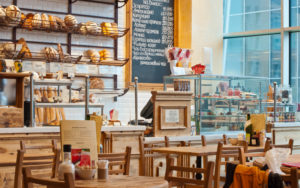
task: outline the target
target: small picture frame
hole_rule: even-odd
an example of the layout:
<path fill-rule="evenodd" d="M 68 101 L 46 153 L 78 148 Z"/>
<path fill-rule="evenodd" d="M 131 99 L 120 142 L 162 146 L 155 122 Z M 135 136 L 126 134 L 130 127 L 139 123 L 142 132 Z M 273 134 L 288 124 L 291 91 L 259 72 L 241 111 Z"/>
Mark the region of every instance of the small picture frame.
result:
<path fill-rule="evenodd" d="M 188 125 L 187 119 L 187 115 L 188 111 L 187 110 L 187 106 L 160 106 L 159 109 L 159 116 L 160 114 L 159 123 L 160 126 L 159 126 L 161 130 L 171 130 L 182 129 L 186 129 Z"/>

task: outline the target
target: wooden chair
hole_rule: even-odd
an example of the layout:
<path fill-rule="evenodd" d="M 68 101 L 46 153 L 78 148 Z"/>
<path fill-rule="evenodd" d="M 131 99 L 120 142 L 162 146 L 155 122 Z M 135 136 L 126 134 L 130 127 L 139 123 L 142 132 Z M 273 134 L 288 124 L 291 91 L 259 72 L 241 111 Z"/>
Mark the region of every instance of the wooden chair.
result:
<path fill-rule="evenodd" d="M 242 164 L 241 158 L 239 158 L 239 149 L 243 147 L 239 146 L 231 146 L 225 147 L 222 142 L 219 142 L 218 145 L 217 149 L 216 160 L 215 165 L 216 163 L 214 178 L 214 186 L 215 188 L 219 188 L 220 186 L 220 181 L 225 181 L 226 177 L 220 175 L 221 167 L 221 165 L 226 165 L 227 162 Z M 236 161 L 229 161 L 229 158 L 237 158 L 240 160 Z M 222 158 L 226 159 L 224 160 L 226 161 L 222 161 Z"/>
<path fill-rule="evenodd" d="M 154 176 L 158 177 L 159 175 L 159 169 L 163 166 L 162 162 L 158 164 L 158 166 L 154 167 L 154 162 L 155 158 L 163 158 L 167 155 L 154 152 L 152 152 L 152 149 L 162 147 L 168 147 L 169 145 L 169 141 L 164 140 L 154 141 L 145 141 L 144 137 L 141 136 L 139 139 L 139 149 L 140 153 L 139 170 L 139 175 L 142 176 Z"/>
<path fill-rule="evenodd" d="M 300 178 L 300 176 L 298 174 L 298 169 L 296 167 L 292 167 L 290 171 L 290 174 L 281 175 L 282 179 L 286 182 L 290 182 L 290 188 L 299 188 L 299 181 L 298 181 Z"/>
<path fill-rule="evenodd" d="M 194 187 L 198 187 L 211 188 L 212 186 L 213 176 L 214 162 L 209 161 L 206 169 L 202 168 L 193 168 L 189 167 L 175 166 L 174 163 L 174 159 L 172 158 L 168 158 L 167 161 L 167 165 L 166 169 L 165 178 L 169 183 L 169 187 L 175 186 Z M 194 177 L 194 175 L 185 177 L 174 177 L 173 175 L 173 171 L 176 171 L 182 173 L 190 173 L 194 174 L 196 173 L 200 173 L 204 174 L 204 180 L 197 180 L 193 178 L 188 178 L 190 177 Z"/>
<path fill-rule="evenodd" d="M 290 150 L 290 154 L 292 154 L 294 141 L 293 139 L 289 139 L 289 140 L 288 144 L 280 144 L 282 145 L 271 144 L 271 148 L 289 148 Z"/>
<path fill-rule="evenodd" d="M 57 188 L 75 188 L 75 184 L 73 176 L 71 173 L 68 173 L 64 174 L 64 180 L 66 181 L 60 181 L 49 179 L 41 178 L 32 174 L 33 171 L 36 170 L 42 170 L 49 167 L 49 165 L 38 165 L 40 166 L 25 167 L 22 169 L 23 175 L 24 188 L 33 188 L 33 184 L 37 184 L 46 186 L 50 188 L 50 187 Z"/>
<path fill-rule="evenodd" d="M 248 143 L 245 141 L 241 143 L 243 143 L 241 148 L 239 150 L 239 157 L 241 164 L 251 166 L 255 165 L 256 166 L 258 165 L 253 164 L 253 162 L 248 162 L 250 158 L 252 160 L 253 158 L 258 157 L 264 157 L 266 152 L 270 149 L 271 149 L 271 142 L 268 138 L 266 141 L 264 149 L 260 150 L 258 149 L 257 151 L 253 152 L 248 152 Z M 263 166 L 258 166 L 260 168 Z"/>
<path fill-rule="evenodd" d="M 26 145 L 24 141 L 21 140 L 20 143 L 20 150 L 23 150 L 25 152 L 28 150 L 34 150 L 35 153 L 36 151 L 37 150 L 52 150 L 54 152 L 57 148 L 57 144 L 56 140 L 51 140 L 51 145 Z"/>
<path fill-rule="evenodd" d="M 217 143 L 221 141 L 222 142 L 225 144 L 227 144 L 227 135 L 223 134 L 221 139 L 211 140 L 213 141 L 208 142 L 205 135 L 201 135 L 201 140 L 202 146 L 207 146 L 209 144 L 215 144 L 217 141 Z M 203 157 L 203 164 L 204 168 L 205 168 L 208 161 L 208 156 L 205 156 L 201 157 L 197 157 L 196 165 L 197 164 L 198 164 L 197 167 L 201 167 L 202 159 Z"/>
<path fill-rule="evenodd" d="M 22 186 L 22 168 L 25 167 L 33 165 L 50 164 L 51 164 L 51 167 L 52 171 L 50 176 L 55 178 L 57 174 L 60 157 L 60 149 L 57 149 L 56 144 L 57 143 L 53 140 L 51 145 L 30 146 L 25 144 L 23 141 L 20 141 L 20 148 L 22 149 L 17 151 L 17 156 L 15 172 L 14 187 L 15 188 L 21 188 Z M 42 152 L 40 151 L 45 150 L 47 149 L 52 151 Z M 27 151 L 29 150 L 34 150 L 32 151 Z"/>
<path fill-rule="evenodd" d="M 112 175 L 119 175 L 117 174 L 129 175 L 130 165 L 131 151 L 131 147 L 127 146 L 125 152 L 121 153 L 104 153 L 98 154 L 98 160 L 108 160 L 109 162 L 109 174 Z M 116 166 L 119 166 L 118 170 L 117 168 L 116 170 Z"/>

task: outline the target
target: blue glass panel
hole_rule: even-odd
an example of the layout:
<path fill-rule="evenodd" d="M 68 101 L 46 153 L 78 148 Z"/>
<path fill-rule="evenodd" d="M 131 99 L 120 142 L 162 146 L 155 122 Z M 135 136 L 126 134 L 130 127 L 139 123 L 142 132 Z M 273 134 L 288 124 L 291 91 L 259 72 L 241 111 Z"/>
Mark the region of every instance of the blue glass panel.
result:
<path fill-rule="evenodd" d="M 281 26 L 281 11 L 279 10 L 277 11 L 271 11 L 271 26 L 272 30 L 274 28 L 280 28 Z"/>
<path fill-rule="evenodd" d="M 269 12 L 257 12 L 259 13 L 254 13 L 246 14 L 245 17 L 246 15 L 245 19 L 246 31 L 257 30 L 259 30 L 268 29 L 270 24 L 269 16 Z"/>
<path fill-rule="evenodd" d="M 269 4 L 270 0 L 245 0 L 246 12 L 260 11 L 265 10 L 269 10 L 270 8 Z"/>
<path fill-rule="evenodd" d="M 271 9 L 281 9 L 281 0 L 271 0 Z"/>
<path fill-rule="evenodd" d="M 243 30 L 243 15 L 238 15 L 236 16 L 230 16 L 229 22 L 229 26 L 226 30 L 225 28 L 225 33 L 238 32 L 242 32 Z M 226 31 L 227 30 L 229 31 Z"/>
<path fill-rule="evenodd" d="M 239 76 L 243 75 L 243 66 L 244 62 L 243 55 L 244 50 L 243 47 L 243 38 L 235 38 L 231 39 L 225 39 L 224 42 L 225 67 L 225 71 L 226 75 Z"/>
<path fill-rule="evenodd" d="M 277 78 L 278 79 L 282 78 L 281 77 L 281 36 L 279 35 L 272 35 L 271 38 L 271 62 L 270 77 L 273 79 Z"/>
<path fill-rule="evenodd" d="M 290 26 L 297 26 L 297 8 L 291 8 L 290 11 Z"/>
<path fill-rule="evenodd" d="M 244 1 L 242 0 L 229 0 L 226 2 L 230 3 L 230 14 L 238 14 L 243 13 L 244 5 Z"/>
<path fill-rule="evenodd" d="M 270 47 L 270 43 L 269 36 L 261 36 L 257 37 L 250 37 L 246 38 L 245 48 L 246 50 L 245 55 L 246 59 L 245 64 L 245 75 L 248 76 L 256 76 L 269 77 L 269 63 Z"/>

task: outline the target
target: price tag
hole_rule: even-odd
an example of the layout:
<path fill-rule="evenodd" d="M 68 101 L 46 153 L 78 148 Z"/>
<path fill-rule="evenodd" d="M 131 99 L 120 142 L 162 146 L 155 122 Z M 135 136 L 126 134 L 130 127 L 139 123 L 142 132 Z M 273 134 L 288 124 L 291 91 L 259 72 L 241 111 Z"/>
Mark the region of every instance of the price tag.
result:
<path fill-rule="evenodd" d="M 63 72 L 65 73 L 69 73 L 67 74 L 71 73 L 75 73 L 75 65 L 73 64 L 63 64 Z"/>
<path fill-rule="evenodd" d="M 33 66 L 31 61 L 24 61 L 22 62 L 23 64 L 23 71 L 32 71 L 33 70 Z"/>
<path fill-rule="evenodd" d="M 76 73 L 83 74 L 88 74 L 88 65 L 82 64 L 77 64 L 76 67 Z"/>
<path fill-rule="evenodd" d="M 99 74 L 99 70 L 97 65 L 89 65 L 88 68 L 88 73 L 91 74 Z"/>
<path fill-rule="evenodd" d="M 62 71 L 63 70 L 62 65 L 63 64 L 59 63 L 52 62 L 48 64 L 50 64 L 50 71 L 51 73 L 55 73 L 59 71 Z"/>
<path fill-rule="evenodd" d="M 42 75 L 46 75 L 46 62 L 38 61 L 34 61 L 36 62 L 32 62 L 32 70 L 36 72 L 41 74 Z"/>

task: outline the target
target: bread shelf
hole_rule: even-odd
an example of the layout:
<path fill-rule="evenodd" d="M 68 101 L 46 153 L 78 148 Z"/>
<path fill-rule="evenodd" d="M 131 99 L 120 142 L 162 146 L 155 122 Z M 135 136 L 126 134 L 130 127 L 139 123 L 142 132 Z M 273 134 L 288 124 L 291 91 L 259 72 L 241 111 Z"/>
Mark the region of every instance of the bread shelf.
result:
<path fill-rule="evenodd" d="M 23 26 L 23 23 L 26 23 L 26 19 L 22 21 L 18 22 L 10 21 L 12 22 L 6 23 L 2 20 L 7 20 L 6 16 L 5 15 L 4 19 L 0 19 L 0 28 L 1 27 L 14 28 L 18 29 L 22 29 L 30 31 L 41 31 L 49 33 L 52 32 L 60 33 L 75 34 L 86 36 L 96 36 L 109 37 L 115 39 L 120 38 L 124 36 L 128 33 L 129 29 L 130 28 L 123 28 L 117 27 L 119 28 L 111 27 L 106 27 L 106 31 L 104 33 L 100 26 L 98 27 L 91 32 L 87 31 L 84 33 L 80 32 L 80 24 L 78 24 L 78 26 L 65 28 L 61 27 L 58 27 L 54 29 L 48 28 L 37 27 L 27 26 Z M 50 25 L 53 23 L 49 21 Z"/>
<path fill-rule="evenodd" d="M 81 55 L 72 55 L 64 54 L 65 59 L 61 60 L 60 59 L 58 54 L 56 54 L 54 58 L 48 59 L 50 58 L 45 58 L 45 54 L 41 52 L 30 52 L 32 56 L 31 58 L 23 58 L 25 57 L 20 58 L 18 57 L 19 51 L 13 51 L 11 52 L 9 51 L 4 52 L 11 55 L 7 56 L 0 56 L 0 58 L 7 59 L 19 60 L 26 61 L 43 61 L 47 63 L 60 63 L 79 64 L 95 65 L 112 66 L 117 66 L 121 67 L 125 65 L 129 62 L 129 58 L 119 58 L 115 59 L 112 57 L 107 57 L 108 60 L 100 60 L 96 62 L 92 62 L 88 57 Z M 3 54 L 4 53 L 0 49 L 0 55 L 1 53 Z"/>

